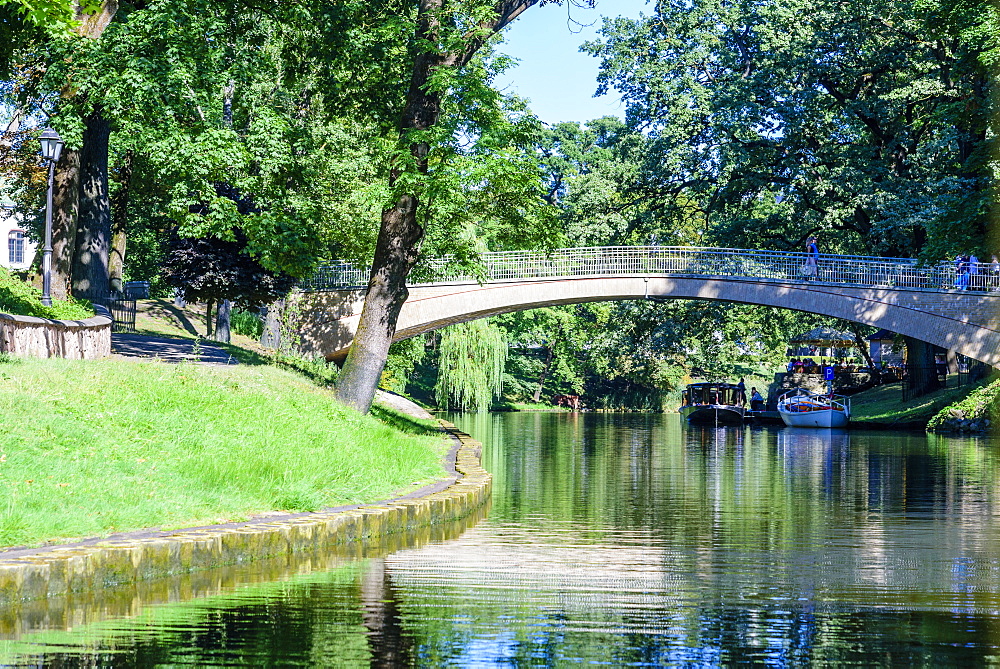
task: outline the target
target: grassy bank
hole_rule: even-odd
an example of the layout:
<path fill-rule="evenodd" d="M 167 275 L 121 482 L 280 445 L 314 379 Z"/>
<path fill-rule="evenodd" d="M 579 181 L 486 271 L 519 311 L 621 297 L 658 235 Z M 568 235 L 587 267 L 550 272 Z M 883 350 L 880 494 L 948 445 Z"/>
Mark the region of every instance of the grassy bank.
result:
<path fill-rule="evenodd" d="M 929 430 L 946 432 L 953 431 L 963 431 L 984 432 L 1000 420 L 1000 380 L 995 380 L 987 385 L 981 385 L 962 399 L 945 407 L 930 420 L 927 426 Z"/>
<path fill-rule="evenodd" d="M 41 291 L 12 275 L 7 269 L 0 267 L 0 313 L 12 314 L 54 319 L 79 320 L 94 317 L 94 312 L 88 303 L 79 300 L 71 299 L 67 301 L 53 300 L 52 306 L 44 306 L 41 302 Z"/>
<path fill-rule="evenodd" d="M 337 406 L 331 395 L 296 374 L 267 366 L 222 367 L 121 361 L 4 360 L 0 364 L 0 485 L 0 546 L 22 545 L 152 527 L 178 527 L 243 519 L 255 514 L 289 510 L 307 510 L 353 502 L 374 501 L 442 475 L 440 460 L 446 445 L 441 436 L 420 434 L 417 423 L 409 434 Z"/>
<path fill-rule="evenodd" d="M 926 423 L 944 408 L 963 399 L 980 385 L 971 385 L 941 389 L 905 403 L 902 399 L 902 387 L 900 383 L 894 383 L 866 390 L 851 397 L 852 423 L 862 424 L 867 423 L 883 425 L 906 424 L 915 427 Z"/>

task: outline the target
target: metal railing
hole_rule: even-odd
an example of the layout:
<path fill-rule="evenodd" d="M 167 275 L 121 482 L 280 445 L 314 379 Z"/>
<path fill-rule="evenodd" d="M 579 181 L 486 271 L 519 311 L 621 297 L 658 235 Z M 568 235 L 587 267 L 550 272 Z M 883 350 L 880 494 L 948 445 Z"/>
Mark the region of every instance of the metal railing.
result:
<path fill-rule="evenodd" d="M 135 332 L 136 326 L 137 301 L 126 293 L 118 292 L 112 292 L 96 302 L 108 308 L 113 318 L 112 332 Z"/>
<path fill-rule="evenodd" d="M 541 251 L 513 251 L 483 253 L 478 259 L 480 265 L 458 264 L 451 256 L 424 261 L 410 276 L 409 285 L 450 282 L 487 282 L 569 277 L 633 275 L 746 279 L 761 282 L 813 281 L 819 283 L 884 288 L 902 288 L 940 291 L 955 290 L 964 285 L 966 290 L 985 292 L 1000 288 L 1000 276 L 992 273 L 988 264 L 981 263 L 969 281 L 961 282 L 954 263 L 944 262 L 934 265 L 920 265 L 915 259 L 833 255 L 821 255 L 813 268 L 806 253 L 738 249 L 648 246 L 644 247 L 600 247 L 559 249 L 548 253 Z M 333 290 L 367 286 L 369 270 L 343 260 L 323 265 L 313 276 L 299 283 L 303 290 Z"/>

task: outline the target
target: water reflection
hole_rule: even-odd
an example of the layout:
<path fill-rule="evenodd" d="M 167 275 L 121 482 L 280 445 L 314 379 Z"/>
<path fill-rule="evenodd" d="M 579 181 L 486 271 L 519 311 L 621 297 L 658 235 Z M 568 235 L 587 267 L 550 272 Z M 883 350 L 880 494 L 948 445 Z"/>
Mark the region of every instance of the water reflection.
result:
<path fill-rule="evenodd" d="M 296 666 L 473 666 L 498 664 L 553 666 L 586 661 L 616 665 L 841 663 L 983 665 L 1000 658 L 1000 481 L 995 441 L 913 434 L 801 429 L 689 427 L 670 415 L 511 414 L 451 417 L 460 427 L 485 441 L 484 463 L 494 474 L 494 499 L 489 518 L 460 536 L 197 602 L 174 605 L 63 637 L 32 659 L 59 666 L 124 666 L 242 664 Z"/>

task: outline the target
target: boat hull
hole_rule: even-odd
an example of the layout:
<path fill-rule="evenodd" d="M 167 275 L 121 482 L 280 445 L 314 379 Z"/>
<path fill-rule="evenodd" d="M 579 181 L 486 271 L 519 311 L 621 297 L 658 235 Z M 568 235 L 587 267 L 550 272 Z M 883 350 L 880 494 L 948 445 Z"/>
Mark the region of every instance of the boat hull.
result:
<path fill-rule="evenodd" d="M 681 415 L 693 424 L 706 425 L 738 425 L 744 423 L 745 411 L 742 407 L 725 405 L 697 405 L 695 406 L 681 406 L 680 411 Z"/>
<path fill-rule="evenodd" d="M 792 427 L 810 427 L 833 428 L 846 427 L 849 421 L 849 417 L 845 412 L 831 409 L 824 409 L 800 412 L 791 412 L 783 411 L 780 406 L 778 411 L 785 425 Z"/>

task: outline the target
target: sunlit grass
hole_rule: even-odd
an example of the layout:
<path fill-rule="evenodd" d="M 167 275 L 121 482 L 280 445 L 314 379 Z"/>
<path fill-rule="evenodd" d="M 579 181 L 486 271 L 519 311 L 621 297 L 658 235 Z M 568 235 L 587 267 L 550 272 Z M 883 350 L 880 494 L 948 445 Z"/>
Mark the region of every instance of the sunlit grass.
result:
<path fill-rule="evenodd" d="M 981 384 L 972 384 L 960 387 L 944 388 L 904 403 L 902 399 L 902 384 L 896 383 L 881 386 L 864 391 L 851 397 L 851 420 L 883 422 L 915 422 L 928 420 L 935 415 L 943 408 L 963 398 Z"/>
<path fill-rule="evenodd" d="M 419 481 L 440 477 L 444 441 L 438 436 L 407 434 L 371 417 L 363 417 L 336 404 L 331 394 L 295 374 L 267 366 L 211 366 L 125 361 L 0 360 L 0 547 L 158 526 L 175 527 L 239 519 L 267 511 L 309 510 L 346 503 L 380 500 Z"/>
<path fill-rule="evenodd" d="M 509 402 L 504 405 L 504 408 L 509 408 L 510 411 L 523 412 L 567 412 L 571 410 L 567 407 L 562 407 L 551 404 L 539 403 L 527 403 Z"/>

